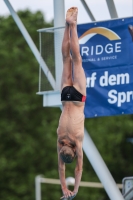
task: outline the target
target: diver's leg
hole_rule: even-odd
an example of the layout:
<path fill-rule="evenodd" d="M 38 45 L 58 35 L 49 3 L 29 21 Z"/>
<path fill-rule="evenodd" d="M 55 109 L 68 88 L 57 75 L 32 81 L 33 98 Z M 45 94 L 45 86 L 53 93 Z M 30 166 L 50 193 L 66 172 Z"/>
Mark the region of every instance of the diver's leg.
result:
<path fill-rule="evenodd" d="M 62 45 L 62 49 L 63 65 L 63 69 L 62 76 L 61 85 L 61 89 L 62 89 L 66 86 L 71 86 L 73 85 L 72 78 L 72 61 L 70 53 L 70 29 L 69 24 L 66 23 L 65 28 L 63 40 Z M 66 20 L 69 14 L 68 10 L 66 16 Z"/>
<path fill-rule="evenodd" d="M 69 23 L 71 36 L 70 41 L 70 47 L 72 54 L 73 70 L 74 77 L 73 82 L 73 86 L 81 93 L 86 96 L 86 79 L 84 71 L 82 67 L 82 59 L 80 53 L 78 37 L 77 32 L 77 19 L 78 9 L 75 7 L 73 7 L 73 10 L 71 12 L 71 16 L 67 19 L 67 23 Z"/>

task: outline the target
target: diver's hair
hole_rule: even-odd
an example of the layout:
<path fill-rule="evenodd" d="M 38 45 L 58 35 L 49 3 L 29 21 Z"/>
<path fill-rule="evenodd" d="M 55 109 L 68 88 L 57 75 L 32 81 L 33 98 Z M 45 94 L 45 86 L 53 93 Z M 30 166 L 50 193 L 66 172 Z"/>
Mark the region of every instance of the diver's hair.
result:
<path fill-rule="evenodd" d="M 71 163 L 74 159 L 75 158 L 75 154 L 71 147 L 67 146 L 63 146 L 60 151 L 60 156 L 63 161 L 63 162 L 67 163 Z"/>

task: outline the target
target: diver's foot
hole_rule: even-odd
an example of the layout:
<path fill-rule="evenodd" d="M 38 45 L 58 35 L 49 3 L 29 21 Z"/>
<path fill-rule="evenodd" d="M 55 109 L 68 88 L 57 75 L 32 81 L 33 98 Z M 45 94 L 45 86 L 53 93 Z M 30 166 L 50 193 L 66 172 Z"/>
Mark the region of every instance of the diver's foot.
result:
<path fill-rule="evenodd" d="M 76 24 L 77 23 L 77 19 L 78 9 L 77 7 L 72 7 L 69 9 L 68 10 L 66 14 L 66 23 L 70 25 L 72 24 Z"/>

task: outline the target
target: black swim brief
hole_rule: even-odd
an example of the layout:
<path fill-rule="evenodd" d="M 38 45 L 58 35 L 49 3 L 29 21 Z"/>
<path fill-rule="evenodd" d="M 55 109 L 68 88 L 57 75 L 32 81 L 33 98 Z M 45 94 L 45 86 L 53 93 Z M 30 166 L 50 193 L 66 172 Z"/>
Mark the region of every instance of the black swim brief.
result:
<path fill-rule="evenodd" d="M 67 86 L 63 88 L 61 95 L 61 101 L 76 101 L 85 102 L 86 98 L 87 97 L 83 95 L 79 92 L 72 86 Z"/>

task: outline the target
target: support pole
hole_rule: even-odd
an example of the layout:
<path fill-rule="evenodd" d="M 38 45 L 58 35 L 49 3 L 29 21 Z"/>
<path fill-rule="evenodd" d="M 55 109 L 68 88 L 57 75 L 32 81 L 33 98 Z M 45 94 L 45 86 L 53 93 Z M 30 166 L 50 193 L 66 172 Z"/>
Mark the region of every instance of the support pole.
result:
<path fill-rule="evenodd" d="M 92 21 L 96 21 L 96 20 L 88 6 L 85 0 L 80 0 L 84 7 L 87 13 Z"/>
<path fill-rule="evenodd" d="M 39 175 L 35 177 L 35 200 L 41 200 L 41 177 L 43 176 Z"/>
<path fill-rule="evenodd" d="M 55 28 L 54 37 L 55 53 L 55 66 L 56 82 L 56 90 L 60 90 L 61 78 L 62 70 L 63 66 L 61 50 L 62 43 L 64 31 L 64 29 L 58 29 L 56 30 Z M 54 27 L 57 28 L 55 27 L 60 27 L 65 25 L 65 17 L 64 12 L 65 14 L 64 5 L 64 0 L 53 0 L 54 6 Z"/>
<path fill-rule="evenodd" d="M 52 75 L 43 59 L 40 55 L 40 53 L 34 43 L 26 29 L 20 19 L 17 14 L 14 10 L 12 6 L 8 0 L 4 0 L 4 1 L 10 12 L 13 18 L 16 23 L 22 34 L 29 46 L 36 59 L 39 62 L 37 63 L 41 63 L 41 67 L 44 73 L 47 77 L 48 80 L 53 88 L 54 90 L 55 88 L 55 81 Z"/>
<path fill-rule="evenodd" d="M 115 5 L 113 0 L 106 0 L 106 1 L 108 8 L 111 18 L 118 18 L 118 16 Z"/>
<path fill-rule="evenodd" d="M 98 151 L 95 146 L 86 129 L 85 128 L 84 134 L 83 149 L 92 166 L 103 185 L 110 199 L 111 200 L 124 200 L 122 195 L 115 182 L 107 167 L 104 162 Z"/>

